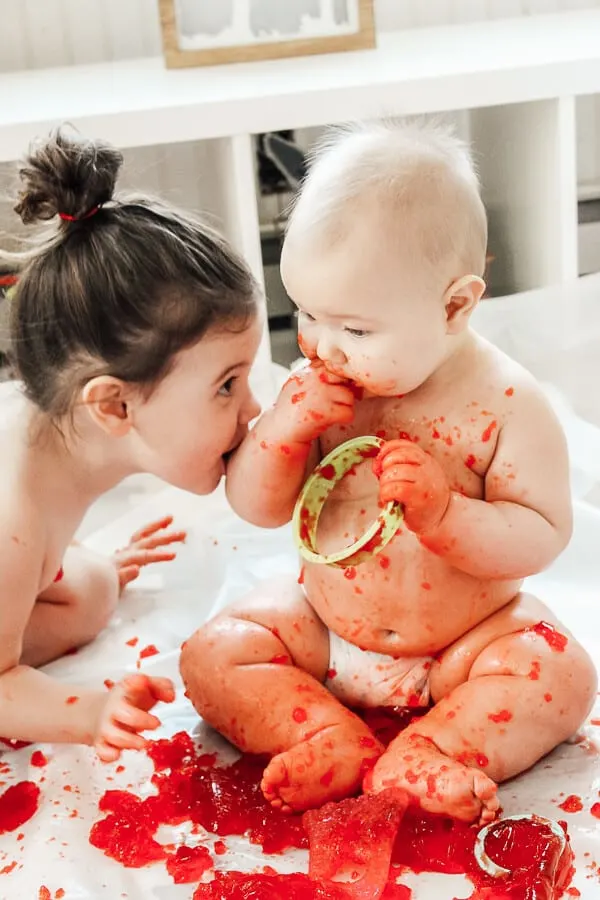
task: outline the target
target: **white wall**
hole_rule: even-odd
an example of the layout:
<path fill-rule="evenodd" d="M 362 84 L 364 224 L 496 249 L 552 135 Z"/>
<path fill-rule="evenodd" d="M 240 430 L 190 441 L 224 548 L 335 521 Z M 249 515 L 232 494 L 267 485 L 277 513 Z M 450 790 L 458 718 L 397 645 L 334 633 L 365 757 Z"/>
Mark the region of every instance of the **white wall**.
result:
<path fill-rule="evenodd" d="M 46 67 L 159 54 L 161 49 L 156 0 L 0 0 L 0 33 L 2 37 L 0 56 L 0 70 Z M 552 12 L 563 10 L 600 6 L 600 0 L 375 0 L 378 29 L 384 30 Z M 129 180 L 137 186 L 169 194 L 175 200 L 191 164 L 199 165 L 198 152 L 186 147 L 171 146 L 167 152 L 160 148 L 127 154 Z M 581 98 L 578 104 L 579 131 L 579 172 L 581 182 L 600 182 L 600 98 Z"/>

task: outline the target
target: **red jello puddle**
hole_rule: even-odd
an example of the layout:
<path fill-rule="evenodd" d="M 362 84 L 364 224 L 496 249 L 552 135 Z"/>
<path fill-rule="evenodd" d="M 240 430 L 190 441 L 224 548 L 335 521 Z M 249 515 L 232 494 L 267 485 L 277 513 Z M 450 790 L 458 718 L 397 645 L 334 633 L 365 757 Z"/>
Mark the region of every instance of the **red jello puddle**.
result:
<path fill-rule="evenodd" d="M 262 797 L 260 782 L 266 759 L 246 754 L 229 767 L 216 768 L 214 755 L 198 755 L 189 735 L 180 732 L 170 740 L 155 741 L 147 750 L 156 768 L 152 781 L 158 793 L 143 800 L 125 791 L 106 791 L 99 808 L 109 815 L 92 826 L 89 842 L 126 866 L 139 867 L 163 859 L 174 878 L 196 882 L 209 865 L 204 848 L 178 848 L 160 845 L 153 837 L 159 825 L 173 825 L 189 821 L 219 836 L 246 834 L 251 843 L 260 845 L 265 853 L 281 853 L 290 848 L 307 848 L 308 842 L 301 816 L 285 816 L 271 807 Z M 353 897 L 410 900 L 410 889 L 394 883 L 404 870 L 466 874 L 475 886 L 470 900 L 557 900 L 567 888 L 573 873 L 570 845 L 557 861 L 559 841 L 545 826 L 530 820 L 507 823 L 491 833 L 486 842 L 487 853 L 496 863 L 514 871 L 510 877 L 494 879 L 480 871 L 473 854 L 478 828 L 409 807 L 404 813 L 394 842 L 387 886 L 364 894 L 348 885 L 312 879 L 305 875 L 247 874 L 236 872 L 217 872 L 213 881 L 197 886 L 193 900 L 348 900 Z M 334 853 L 337 872 L 345 859 L 351 869 L 362 859 L 370 878 L 379 879 L 388 866 L 391 840 L 390 812 L 379 795 L 328 805 L 312 816 L 318 823 L 329 817 L 329 830 L 335 822 L 335 807 L 345 814 L 339 828 L 340 843 L 323 842 L 324 831 L 314 833 L 310 859 L 311 874 L 324 876 Z M 387 742 L 422 711 L 375 711 L 364 715 L 376 735 Z M 350 828 L 351 810 L 365 823 L 373 811 L 368 830 Z M 368 859 L 359 846 L 371 834 L 380 834 L 379 839 L 369 839 Z"/>
<path fill-rule="evenodd" d="M 13 831 L 20 827 L 34 815 L 37 810 L 39 803 L 40 790 L 36 783 L 28 781 L 22 781 L 10 787 L 0 795 L 0 834 Z"/>

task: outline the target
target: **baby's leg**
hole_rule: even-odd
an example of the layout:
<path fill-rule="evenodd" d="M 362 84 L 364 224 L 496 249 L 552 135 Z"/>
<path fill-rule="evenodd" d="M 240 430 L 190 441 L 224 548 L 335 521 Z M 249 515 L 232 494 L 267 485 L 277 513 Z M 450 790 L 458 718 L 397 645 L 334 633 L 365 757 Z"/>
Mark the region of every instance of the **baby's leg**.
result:
<path fill-rule="evenodd" d="M 271 581 L 240 602 L 233 605 L 197 631 L 182 647 L 180 666 L 189 697 L 202 718 L 244 751 L 272 756 L 261 785 L 266 798 L 282 810 L 301 810 L 352 794 L 359 786 L 366 770 L 383 750 L 363 721 L 340 704 L 322 684 L 327 674 L 329 655 L 329 635 L 293 577 L 287 576 Z"/>
<path fill-rule="evenodd" d="M 419 798 L 421 806 L 429 811 L 445 813 L 467 821 L 492 821 L 497 811 L 496 784 L 519 774 L 575 733 L 591 709 L 597 686 L 596 670 L 586 652 L 535 597 L 522 594 L 449 647 L 431 670 L 431 692 L 436 704 L 429 713 L 398 736 L 366 778 L 365 789 L 377 791 L 396 784 Z"/>
<path fill-rule="evenodd" d="M 117 605 L 119 594 L 119 587 L 116 568 L 110 560 L 80 545 L 72 545 L 67 550 L 63 562 L 64 576 L 39 596 L 34 606 L 24 633 L 21 663 L 35 667 L 43 665 L 66 654 L 69 650 L 89 643 L 106 627 Z"/>

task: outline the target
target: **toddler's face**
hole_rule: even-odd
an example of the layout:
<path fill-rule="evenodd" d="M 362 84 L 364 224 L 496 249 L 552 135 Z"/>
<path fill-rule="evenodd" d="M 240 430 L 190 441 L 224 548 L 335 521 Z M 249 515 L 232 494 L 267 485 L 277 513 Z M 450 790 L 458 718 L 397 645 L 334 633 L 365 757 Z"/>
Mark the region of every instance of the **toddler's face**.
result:
<path fill-rule="evenodd" d="M 423 278 L 423 271 L 429 271 L 425 261 L 393 258 L 387 247 L 377 245 L 377 239 L 374 235 L 363 241 L 350 238 L 332 248 L 319 251 L 313 242 L 291 239 L 284 244 L 281 267 L 283 281 L 290 296 L 299 309 L 299 344 L 306 357 L 321 359 L 332 372 L 349 379 L 376 396 L 395 396 L 408 393 L 423 384 L 443 362 L 448 350 L 447 325 L 443 297 L 446 285 L 436 285 L 433 277 Z"/>

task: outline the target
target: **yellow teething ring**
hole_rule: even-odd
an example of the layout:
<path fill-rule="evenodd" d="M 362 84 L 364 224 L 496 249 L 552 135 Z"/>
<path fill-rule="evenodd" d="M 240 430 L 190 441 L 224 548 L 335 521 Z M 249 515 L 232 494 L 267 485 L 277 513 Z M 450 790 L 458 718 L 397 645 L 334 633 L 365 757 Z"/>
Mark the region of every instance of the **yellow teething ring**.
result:
<path fill-rule="evenodd" d="M 292 521 L 294 539 L 303 558 L 309 562 L 345 568 L 358 565 L 380 552 L 391 540 L 397 532 L 403 515 L 402 506 L 395 502 L 388 503 L 364 534 L 354 543 L 331 554 L 321 556 L 316 549 L 316 537 L 320 514 L 332 490 L 354 466 L 376 456 L 385 442 L 372 435 L 349 440 L 331 451 L 308 478 L 296 503 Z"/>
<path fill-rule="evenodd" d="M 510 821 L 529 820 L 546 826 L 561 842 L 561 854 L 567 842 L 565 834 L 558 822 L 532 814 L 515 814 L 497 820 L 481 829 L 478 833 L 474 849 L 474 854 L 479 867 L 487 874 L 495 878 L 505 877 L 511 874 L 510 870 L 495 863 L 488 855 L 485 849 L 485 841 L 490 832 Z"/>

